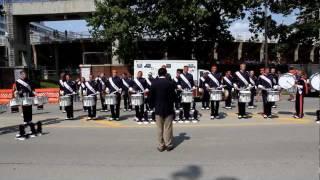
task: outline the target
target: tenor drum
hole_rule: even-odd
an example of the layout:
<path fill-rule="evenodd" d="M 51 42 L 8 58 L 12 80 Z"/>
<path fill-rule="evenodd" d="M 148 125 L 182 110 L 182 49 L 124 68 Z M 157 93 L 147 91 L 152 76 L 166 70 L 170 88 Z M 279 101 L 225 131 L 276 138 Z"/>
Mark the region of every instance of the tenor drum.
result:
<path fill-rule="evenodd" d="M 60 106 L 67 107 L 65 106 L 70 106 L 71 104 L 71 97 L 69 96 L 60 96 L 59 101 Z"/>
<path fill-rule="evenodd" d="M 251 101 L 251 91 L 247 90 L 243 90 L 239 91 L 239 102 L 243 103 L 247 103 Z"/>
<path fill-rule="evenodd" d="M 213 101 L 222 101 L 223 99 L 223 91 L 221 90 L 211 90 L 210 93 L 210 100 Z"/>
<path fill-rule="evenodd" d="M 22 105 L 25 106 L 29 106 L 33 105 L 33 99 L 35 98 L 31 97 L 25 97 L 23 98 L 22 99 Z"/>
<path fill-rule="evenodd" d="M 270 90 L 266 92 L 268 93 L 267 97 L 267 101 L 270 102 L 276 102 L 280 101 L 280 91 Z"/>
<path fill-rule="evenodd" d="M 320 73 L 315 73 L 317 74 L 313 74 L 310 78 L 310 84 L 312 87 L 314 89 L 318 91 L 320 91 Z"/>
<path fill-rule="evenodd" d="M 278 85 L 279 83 L 280 87 L 287 90 L 293 87 L 295 84 L 296 79 L 295 76 L 289 73 L 286 73 L 282 75 L 279 78 Z"/>
<path fill-rule="evenodd" d="M 110 95 L 106 95 L 105 98 L 105 104 L 108 105 L 116 105 L 117 103 L 117 96 L 114 94 L 108 94 Z"/>
<path fill-rule="evenodd" d="M 86 107 L 92 107 L 96 105 L 95 97 L 93 96 L 84 96 L 83 99 L 83 106 Z"/>
<path fill-rule="evenodd" d="M 11 98 L 9 105 L 12 107 L 18 106 L 22 105 L 22 102 L 20 98 L 13 98 L 12 100 Z"/>
<path fill-rule="evenodd" d="M 193 93 L 190 91 L 183 91 L 181 94 L 181 98 L 182 96 L 181 101 L 183 103 L 192 103 L 193 101 Z"/>
<path fill-rule="evenodd" d="M 141 94 L 135 94 L 131 95 L 131 102 L 132 106 L 138 106 L 143 105 L 143 95 Z"/>

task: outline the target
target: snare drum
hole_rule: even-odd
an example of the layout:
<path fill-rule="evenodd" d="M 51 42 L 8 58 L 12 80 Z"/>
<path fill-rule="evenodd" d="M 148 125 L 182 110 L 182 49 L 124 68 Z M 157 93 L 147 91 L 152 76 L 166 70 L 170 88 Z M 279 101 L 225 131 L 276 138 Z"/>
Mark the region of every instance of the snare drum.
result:
<path fill-rule="evenodd" d="M 193 93 L 190 91 L 183 91 L 181 94 L 181 102 L 184 103 L 192 103 L 193 101 Z"/>
<path fill-rule="evenodd" d="M 22 105 L 22 102 L 20 98 L 14 98 L 12 99 L 11 99 L 9 104 L 11 108 L 12 107 L 18 106 Z"/>
<path fill-rule="evenodd" d="M 239 93 L 239 102 L 243 103 L 247 103 L 251 101 L 251 91 L 247 90 L 240 90 Z"/>
<path fill-rule="evenodd" d="M 95 97 L 93 96 L 84 96 L 83 99 L 83 106 L 86 107 L 92 107 L 96 105 Z"/>
<path fill-rule="evenodd" d="M 60 106 L 64 107 L 72 105 L 71 104 L 71 97 L 69 96 L 60 96 L 59 101 Z"/>
<path fill-rule="evenodd" d="M 46 103 L 46 97 L 42 96 L 36 96 L 38 97 L 34 97 L 33 102 L 34 105 L 42 105 Z"/>
<path fill-rule="evenodd" d="M 139 106 L 144 104 L 143 101 L 143 95 L 141 94 L 134 94 L 132 95 L 131 96 L 131 102 L 132 106 Z"/>
<path fill-rule="evenodd" d="M 0 113 L 8 111 L 7 110 L 7 106 L 5 105 L 0 105 Z"/>
<path fill-rule="evenodd" d="M 22 105 L 25 106 L 29 106 L 33 105 L 33 99 L 35 98 L 31 97 L 25 97 L 23 98 L 22 99 Z"/>
<path fill-rule="evenodd" d="M 310 84 L 312 88 L 318 91 L 320 91 L 320 73 L 317 73 L 313 74 L 310 78 Z"/>
<path fill-rule="evenodd" d="M 222 101 L 223 99 L 223 91 L 221 90 L 211 90 L 210 93 L 210 100 L 213 101 Z"/>
<path fill-rule="evenodd" d="M 290 94 L 296 94 L 297 90 L 297 88 L 298 87 L 294 86 L 288 89 L 285 90 Z"/>
<path fill-rule="evenodd" d="M 105 104 L 108 105 L 117 105 L 117 96 L 114 94 L 109 94 L 105 96 Z"/>
<path fill-rule="evenodd" d="M 268 90 L 267 93 L 268 94 L 267 97 L 267 101 L 270 102 L 276 102 L 280 101 L 280 91 L 270 90 Z"/>

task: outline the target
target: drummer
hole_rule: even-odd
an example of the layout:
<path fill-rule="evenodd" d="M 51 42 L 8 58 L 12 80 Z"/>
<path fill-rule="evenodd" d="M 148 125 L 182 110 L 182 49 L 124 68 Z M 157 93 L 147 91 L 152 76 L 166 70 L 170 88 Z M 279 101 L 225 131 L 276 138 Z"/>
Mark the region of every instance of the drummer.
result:
<path fill-rule="evenodd" d="M 108 110 L 108 108 L 106 104 L 105 103 L 105 92 L 107 80 L 107 78 L 106 78 L 104 73 L 100 73 L 100 74 L 96 79 L 96 81 L 98 85 L 98 91 L 100 92 L 99 97 L 100 95 L 101 107 L 101 112 L 107 112 Z"/>
<path fill-rule="evenodd" d="M 70 96 L 71 105 L 65 107 L 65 110 L 67 114 L 66 120 L 70 120 L 74 119 L 73 104 L 73 96 L 76 92 L 76 84 L 75 82 L 71 80 L 71 76 L 68 74 L 65 75 L 65 80 L 63 84 L 63 95 Z"/>
<path fill-rule="evenodd" d="M 254 103 L 255 97 L 257 93 L 257 79 L 258 79 L 255 75 L 255 73 L 252 69 L 249 73 L 250 75 L 249 79 L 251 86 L 252 84 L 251 95 L 251 100 L 248 104 L 248 109 L 254 109 L 255 107 Z"/>
<path fill-rule="evenodd" d="M 16 93 L 15 93 L 18 97 L 23 98 L 30 97 L 34 97 L 36 93 L 35 92 L 30 80 L 27 77 L 27 75 L 25 71 L 21 71 L 20 74 L 20 78 L 15 82 L 16 86 Z M 24 140 L 26 136 L 25 137 L 25 132 L 24 130 L 25 126 L 30 126 L 31 131 L 32 135 L 31 133 L 30 137 L 35 137 L 36 135 L 35 125 L 32 122 L 32 104 L 30 105 L 23 105 L 22 108 L 24 123 L 24 125 L 20 126 L 19 133 L 16 138 L 20 140 Z"/>
<path fill-rule="evenodd" d="M 278 85 L 278 79 L 279 79 L 278 75 L 276 71 L 276 68 L 275 67 L 271 67 L 270 70 L 270 75 L 274 78 L 272 80 L 275 85 Z M 276 106 L 275 102 L 272 102 L 272 108 L 277 108 L 277 104 Z"/>
<path fill-rule="evenodd" d="M 118 74 L 117 70 L 112 70 L 112 77 L 109 78 L 107 85 L 106 93 L 109 94 L 115 94 L 116 96 L 116 105 L 110 105 L 111 112 L 111 116 L 110 120 L 114 120 L 119 121 L 120 111 L 120 105 L 122 89 L 124 85 L 121 79 L 118 75 Z"/>
<path fill-rule="evenodd" d="M 149 90 L 147 87 L 147 83 L 145 79 L 145 78 L 142 77 L 143 75 L 142 71 L 140 71 L 137 73 L 137 77 L 133 79 L 132 85 L 129 89 L 129 90 L 132 94 L 141 93 L 142 95 L 147 92 L 149 92 Z M 144 118 L 144 104 L 143 104 L 139 106 L 135 106 L 135 110 L 136 114 L 135 120 L 136 120 L 138 124 L 142 124 L 144 120 L 146 124 L 147 123 L 149 122 L 145 119 Z"/>
<path fill-rule="evenodd" d="M 228 109 L 232 109 L 231 104 L 232 100 L 232 96 L 233 82 L 233 78 L 230 70 L 226 71 L 225 75 L 222 80 L 222 85 L 224 85 L 224 88 L 227 92 L 228 90 L 228 95 L 225 100 L 225 108 Z"/>
<path fill-rule="evenodd" d="M 200 79 L 199 88 L 199 92 L 202 93 L 202 100 L 201 98 L 202 104 L 202 108 L 200 109 L 204 110 L 205 109 L 209 110 L 210 108 L 209 109 L 210 96 L 208 88 L 204 85 L 207 84 L 209 71 L 205 71 L 204 70 L 203 75 Z"/>
<path fill-rule="evenodd" d="M 272 102 L 268 102 L 267 98 L 268 96 L 268 90 L 271 90 L 275 85 L 273 81 L 273 76 L 269 73 L 270 71 L 268 67 L 267 66 L 264 70 L 264 74 L 260 75 L 258 79 L 258 87 L 261 89 L 263 102 L 263 117 L 266 118 L 272 118 Z"/>
<path fill-rule="evenodd" d="M 175 109 L 178 110 L 182 110 L 181 103 L 181 90 L 178 89 L 180 74 L 182 74 L 182 69 L 177 69 L 176 74 L 176 75 L 173 79 L 174 83 L 176 87 L 177 94 L 177 98 L 175 104 Z"/>
<path fill-rule="evenodd" d="M 212 64 L 211 71 L 208 75 L 206 86 L 209 89 L 223 89 L 223 86 L 221 82 L 222 78 L 222 74 L 217 72 L 217 66 Z M 211 101 L 211 119 L 219 119 L 219 107 L 220 101 Z"/>
<path fill-rule="evenodd" d="M 297 71 L 298 78 L 296 84 L 297 89 L 296 96 L 295 108 L 296 112 L 294 116 L 294 118 L 303 118 L 304 114 L 304 98 L 308 91 L 307 80 L 306 82 L 307 77 L 306 73 L 303 71 Z"/>
<path fill-rule="evenodd" d="M 66 73 L 60 73 L 59 86 L 59 91 L 60 89 L 59 94 L 61 96 L 63 96 L 64 88 L 65 74 Z M 61 108 L 63 107 L 61 106 L 60 105 L 60 110 L 64 110 L 63 111 L 65 114 L 65 110 Z"/>
<path fill-rule="evenodd" d="M 127 73 L 123 73 L 122 75 L 123 91 L 123 95 L 124 107 L 123 111 L 130 111 L 130 112 L 132 111 L 132 107 L 129 95 L 129 90 L 131 83 L 132 85 L 132 80 L 128 77 Z"/>
<path fill-rule="evenodd" d="M 249 82 L 250 82 L 249 78 L 249 74 L 246 70 L 246 65 L 245 63 L 241 63 L 240 66 L 240 70 L 235 73 L 234 83 L 234 87 L 237 91 L 244 90 L 250 90 L 252 86 Z M 244 118 L 248 118 L 247 114 L 246 113 L 246 103 L 240 102 L 238 100 L 238 117 L 239 119 Z"/>
<path fill-rule="evenodd" d="M 81 99 L 85 96 L 87 96 L 87 90 L 85 84 L 86 81 L 84 77 L 83 76 L 79 82 L 78 81 L 79 89 L 79 94 Z M 86 112 L 88 111 L 88 108 L 83 105 L 83 111 Z"/>
<path fill-rule="evenodd" d="M 189 68 L 188 66 L 184 66 L 183 71 L 183 73 L 181 73 L 178 79 L 178 89 L 182 91 L 185 90 L 190 91 L 188 90 L 192 90 L 192 91 L 196 89 L 193 78 L 192 74 L 189 73 Z M 184 115 L 184 119 L 186 122 L 190 122 L 189 118 L 190 118 L 191 103 L 181 103 L 183 109 Z"/>
<path fill-rule="evenodd" d="M 88 120 L 93 120 L 97 119 L 96 115 L 96 111 L 97 95 L 100 95 L 98 90 L 99 90 L 98 84 L 95 80 L 93 75 L 89 75 L 89 79 L 86 83 L 85 81 L 85 87 L 87 96 L 92 96 L 94 101 L 95 101 L 93 106 L 89 107 L 87 107 L 88 115 L 87 121 Z"/>
<path fill-rule="evenodd" d="M 149 72 L 148 74 L 148 78 L 147 76 L 146 80 L 148 87 L 148 89 L 151 89 L 152 83 L 155 79 L 153 76 L 152 72 Z M 145 98 L 146 110 L 148 111 L 151 109 L 149 108 L 150 106 L 149 94 L 148 93 L 145 97 L 147 98 Z"/>

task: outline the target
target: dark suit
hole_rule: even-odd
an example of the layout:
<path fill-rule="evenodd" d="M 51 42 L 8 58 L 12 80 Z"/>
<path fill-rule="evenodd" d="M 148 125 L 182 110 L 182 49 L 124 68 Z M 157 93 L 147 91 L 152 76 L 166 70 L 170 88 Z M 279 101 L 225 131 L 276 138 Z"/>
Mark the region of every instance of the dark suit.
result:
<path fill-rule="evenodd" d="M 121 80 L 126 82 L 125 84 L 123 81 L 123 94 L 124 108 L 125 110 L 129 110 L 130 109 L 131 111 L 132 107 L 131 102 L 129 96 L 129 88 L 132 84 L 132 80 L 128 78 L 123 79 Z"/>
<path fill-rule="evenodd" d="M 221 73 L 214 73 L 212 72 L 208 75 L 207 82 L 210 88 L 212 88 L 216 89 L 220 87 L 221 83 L 222 76 Z M 219 115 L 219 107 L 220 101 L 211 101 L 211 116 L 218 117 Z M 217 80 L 217 82 L 210 78 L 209 76 L 211 76 Z"/>
<path fill-rule="evenodd" d="M 246 71 L 237 71 L 241 74 L 239 75 L 244 78 L 246 82 L 244 82 L 238 75 L 237 77 L 237 73 L 234 77 L 234 86 L 240 89 L 246 89 L 249 84 L 250 80 L 249 79 L 249 73 Z M 238 101 L 238 115 L 243 116 L 247 115 L 246 114 L 246 108 L 245 110 L 246 103 L 243 103 Z M 247 82 L 248 84 L 246 84 Z"/>
<path fill-rule="evenodd" d="M 143 93 L 144 90 L 148 88 L 147 83 L 145 79 L 146 78 L 139 77 L 141 78 L 137 78 L 141 85 L 142 85 L 143 89 L 140 88 L 137 83 L 133 80 L 132 87 L 134 91 Z M 136 116 L 138 119 L 138 121 L 142 121 L 144 114 L 144 104 L 143 104 L 139 106 L 135 106 Z"/>
<path fill-rule="evenodd" d="M 270 74 L 268 75 L 263 75 L 259 76 L 258 83 L 258 87 L 262 88 L 262 97 L 263 101 L 264 113 L 265 115 L 270 116 L 272 115 L 271 108 L 272 110 L 272 102 L 268 102 L 267 97 L 268 97 L 268 93 L 266 89 L 272 89 L 274 85 L 272 80 L 273 78 Z M 263 78 L 261 77 L 266 77 L 264 78 L 269 79 L 269 82 L 268 82 Z"/>
<path fill-rule="evenodd" d="M 95 105 L 91 107 L 87 107 L 88 113 L 88 117 L 93 118 L 97 117 L 96 116 L 96 110 L 97 96 L 96 94 L 98 90 L 98 85 L 96 81 L 92 80 L 93 81 L 87 81 L 89 82 L 85 83 L 86 90 L 87 92 L 87 96 L 92 96 L 94 97 Z M 92 90 L 89 89 L 93 88 L 92 89 Z M 89 87 L 90 86 L 92 87 Z"/>
<path fill-rule="evenodd" d="M 101 106 L 102 110 L 101 108 L 102 111 L 106 111 L 108 108 L 106 104 L 105 103 L 105 96 L 104 98 L 106 86 L 108 80 L 104 77 L 99 77 L 97 78 L 96 78 L 98 90 L 100 93 Z"/>
<path fill-rule="evenodd" d="M 194 86 L 194 82 L 192 74 L 188 73 L 183 73 L 179 76 L 178 81 L 178 83 L 184 91 L 185 90 L 192 90 L 192 89 Z M 184 113 L 184 117 L 187 121 L 189 119 L 190 115 L 191 103 L 181 103 L 181 104 L 183 108 Z M 181 77 L 183 74 L 187 80 L 188 82 L 189 80 L 190 87 Z"/>
<path fill-rule="evenodd" d="M 172 127 L 172 123 L 174 115 L 174 104 L 176 101 L 177 96 L 175 90 L 175 84 L 171 81 L 167 79 L 164 77 L 159 77 L 158 79 L 154 81 L 152 87 L 151 85 L 150 98 L 150 106 L 155 108 L 156 122 L 158 129 L 158 134 L 159 146 L 160 148 L 173 146 L 172 145 L 172 140 L 173 136 Z"/>
<path fill-rule="evenodd" d="M 69 85 L 69 87 L 74 91 L 69 90 L 66 86 L 63 87 L 64 93 L 64 95 L 70 95 L 71 99 L 71 104 L 70 106 L 66 106 L 65 109 L 67 114 L 67 118 L 73 118 L 73 99 L 72 92 L 73 94 L 76 90 L 76 83 L 74 81 L 68 80 L 70 81 L 65 81 L 65 83 Z"/>

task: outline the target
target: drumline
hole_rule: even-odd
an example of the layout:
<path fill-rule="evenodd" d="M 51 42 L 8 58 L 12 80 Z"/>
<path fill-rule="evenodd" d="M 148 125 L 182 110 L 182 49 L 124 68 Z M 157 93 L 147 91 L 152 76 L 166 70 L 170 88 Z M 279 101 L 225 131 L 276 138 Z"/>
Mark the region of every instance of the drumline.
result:
<path fill-rule="evenodd" d="M 11 99 L 8 105 L 12 107 L 17 106 L 21 106 L 42 105 L 48 103 L 48 97 L 44 96 L 37 96 L 33 97 L 16 97 Z M 296 79 L 294 75 L 289 73 L 286 73 L 279 76 L 279 80 L 278 83 L 281 88 L 289 93 L 293 94 L 297 93 Z M 228 91 L 221 88 L 209 88 L 210 101 L 224 101 L 227 96 L 232 96 Z M 145 104 L 146 93 L 139 93 L 129 94 L 130 101 L 132 106 L 140 106 Z M 181 90 L 181 103 L 195 103 L 195 99 L 194 89 L 190 90 Z M 281 90 L 270 88 L 271 89 L 266 89 L 267 93 L 267 102 L 276 102 L 280 101 Z M 242 103 L 249 103 L 251 100 L 251 91 L 247 88 L 245 89 L 239 89 L 238 94 L 238 101 Z M 320 91 L 320 73 L 314 73 L 310 78 L 308 82 L 314 90 Z M 71 99 L 76 99 L 70 97 L 72 96 L 74 97 L 78 95 L 77 94 L 61 95 L 59 98 L 59 105 L 62 107 L 66 107 L 72 105 Z M 117 105 L 117 97 L 114 93 L 104 94 L 104 105 Z M 96 97 L 88 95 L 90 96 L 82 96 L 83 107 L 91 107 L 96 105 Z M 181 121 L 181 109 L 176 109 L 176 121 Z M 155 119 L 152 119 L 153 111 L 146 111 L 149 122 L 150 121 Z M 6 111 L 6 106 L 0 106 L 0 112 Z M 191 108 L 190 115 L 196 111 Z M 202 92 L 199 87 L 200 94 Z M 191 120 L 193 117 L 191 115 Z"/>

